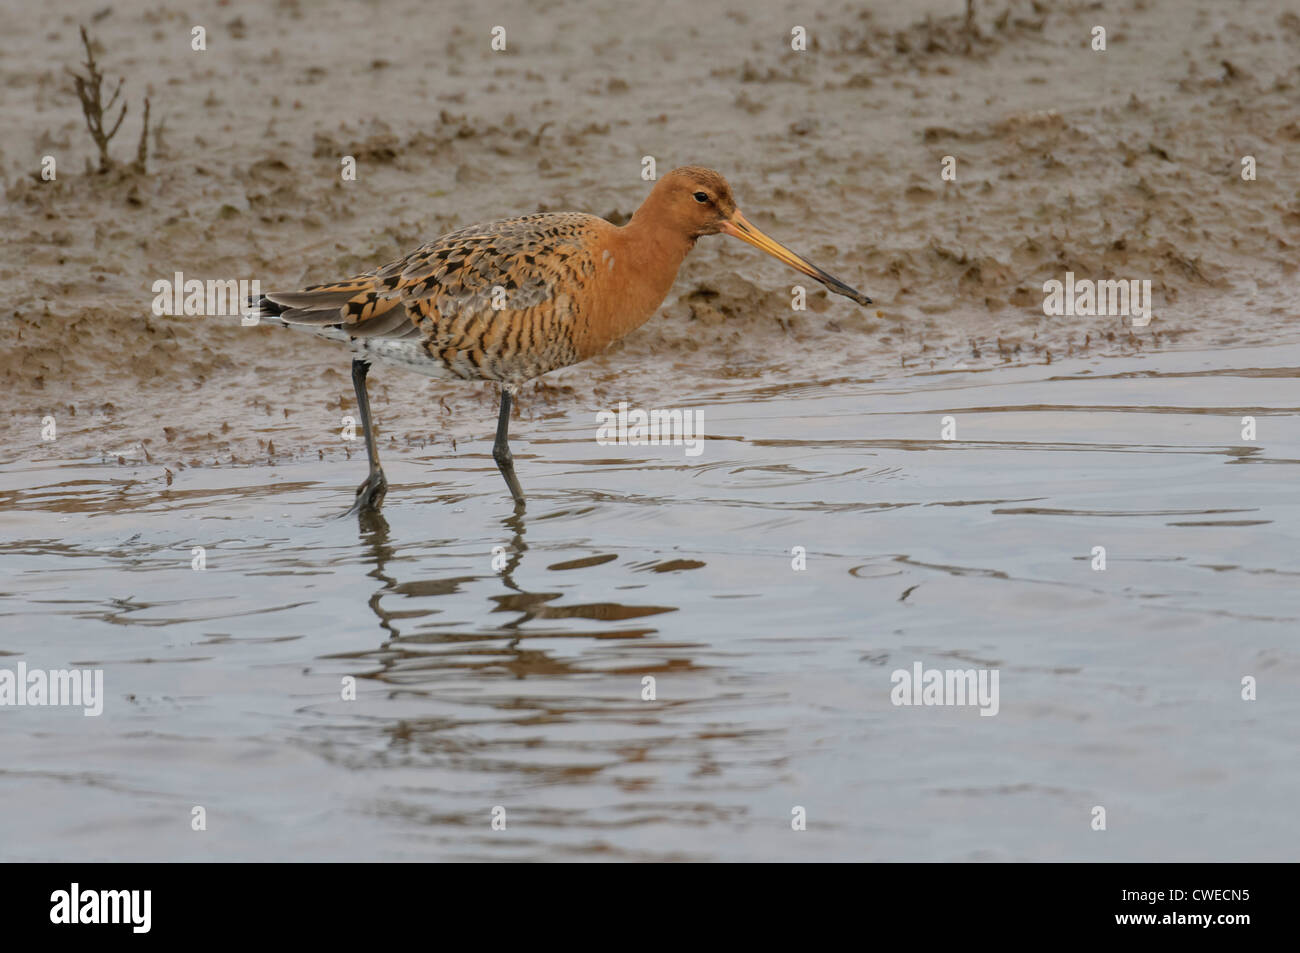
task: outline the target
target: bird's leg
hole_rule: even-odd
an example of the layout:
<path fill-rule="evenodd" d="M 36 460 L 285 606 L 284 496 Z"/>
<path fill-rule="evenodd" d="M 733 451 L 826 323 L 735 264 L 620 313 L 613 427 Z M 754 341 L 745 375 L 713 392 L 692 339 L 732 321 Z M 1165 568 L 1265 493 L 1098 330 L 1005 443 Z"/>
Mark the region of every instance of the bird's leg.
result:
<path fill-rule="evenodd" d="M 515 473 L 512 455 L 508 445 L 508 428 L 515 386 L 503 383 L 501 389 L 500 409 L 496 436 L 493 448 L 493 456 L 507 484 L 516 503 L 523 504 L 524 495 Z"/>
<path fill-rule="evenodd" d="M 368 361 L 354 358 L 352 365 L 352 378 L 357 398 L 368 456 L 369 470 L 368 478 L 357 488 L 355 502 L 349 513 L 358 513 L 364 510 L 377 509 L 386 491 L 387 482 L 379 462 L 375 437 L 366 388 L 366 379 L 370 366 Z"/>

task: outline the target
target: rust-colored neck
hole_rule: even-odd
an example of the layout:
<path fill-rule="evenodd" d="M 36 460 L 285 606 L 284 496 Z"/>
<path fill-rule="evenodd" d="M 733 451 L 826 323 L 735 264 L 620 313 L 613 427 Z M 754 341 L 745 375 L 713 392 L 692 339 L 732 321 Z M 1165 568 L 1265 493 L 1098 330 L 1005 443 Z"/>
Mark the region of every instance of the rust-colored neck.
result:
<path fill-rule="evenodd" d="M 591 255 L 596 272 L 591 289 L 591 316 L 575 338 L 581 360 L 602 351 L 614 342 L 640 327 L 656 313 L 671 289 L 682 261 L 695 244 L 688 230 L 672 220 L 662 190 L 654 190 L 625 226 L 609 228 Z"/>
<path fill-rule="evenodd" d="M 618 230 L 618 248 L 612 252 L 620 259 L 616 268 L 625 297 L 615 320 L 619 338 L 637 328 L 654 315 L 670 291 L 682 262 L 695 244 L 695 239 L 667 219 L 656 199 L 658 194 L 652 193 L 626 225 Z"/>

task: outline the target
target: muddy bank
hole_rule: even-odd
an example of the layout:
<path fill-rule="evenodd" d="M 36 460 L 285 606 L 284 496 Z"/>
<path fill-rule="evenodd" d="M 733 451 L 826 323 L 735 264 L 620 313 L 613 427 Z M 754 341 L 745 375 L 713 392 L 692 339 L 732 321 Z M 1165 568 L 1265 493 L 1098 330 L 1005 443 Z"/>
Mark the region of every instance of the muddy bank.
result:
<path fill-rule="evenodd" d="M 728 176 L 747 215 L 764 229 L 873 295 L 870 311 L 811 290 L 807 312 L 790 311 L 791 272 L 726 238 L 700 242 L 659 317 L 598 360 L 547 377 L 520 400 L 523 419 L 620 401 L 660 405 L 748 382 L 1052 361 L 1064 357 L 1295 340 L 1300 122 L 1300 18 L 1279 0 L 1222 13 L 1213 3 L 979 5 L 972 25 L 954 2 L 863 12 L 855 3 L 829 4 L 805 15 L 809 49 L 793 52 L 784 4 L 657 4 L 653 11 L 558 2 L 541 13 L 517 3 L 487 14 L 457 3 L 433 32 L 371 31 L 369 24 L 421 21 L 419 4 L 228 4 L 206 25 L 208 50 L 190 49 L 193 14 L 144 5 L 77 3 L 53 21 L 15 12 L 1 67 L 5 206 L 0 226 L 0 278 L 8 292 L 0 322 L 0 379 L 13 409 L 0 423 L 8 458 L 119 456 L 171 468 L 347 454 L 337 431 L 353 403 L 346 356 L 324 342 L 222 319 L 154 317 L 152 282 L 172 276 L 258 279 L 268 289 L 336 278 L 371 268 L 458 224 L 542 210 L 581 209 L 623 220 L 646 193 L 640 159 L 712 165 Z M 436 384 L 394 369 L 370 378 L 383 439 L 393 445 L 453 447 L 491 433 L 491 387 Z M 77 63 L 80 23 L 90 26 L 104 72 L 122 76 L 130 112 L 112 152 L 129 161 L 147 94 L 153 120 L 147 174 L 86 172 L 95 154 L 63 68 Z M 1117 317 L 1044 317 L 1041 284 L 1066 273 L 1151 280 L 1152 322 L 1136 330 Z M 1088 47 L 1096 23 L 1109 26 L 1106 52 Z M 340 156 L 357 158 L 357 181 L 340 180 Z M 58 179 L 40 181 L 41 156 L 58 159 Z M 40 441 L 40 419 L 56 417 L 58 441 Z M 507 51 L 490 50 L 490 29 L 507 27 Z M 1241 180 L 1243 155 L 1257 158 L 1257 180 Z M 956 181 L 940 179 L 943 157 L 956 159 Z"/>

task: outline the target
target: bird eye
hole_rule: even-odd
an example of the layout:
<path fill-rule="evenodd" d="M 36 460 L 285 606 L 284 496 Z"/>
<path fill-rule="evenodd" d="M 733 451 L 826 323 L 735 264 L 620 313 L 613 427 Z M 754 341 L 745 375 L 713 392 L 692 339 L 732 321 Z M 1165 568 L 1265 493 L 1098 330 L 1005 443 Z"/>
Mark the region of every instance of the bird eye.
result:
<path fill-rule="evenodd" d="M 704 192 L 698 191 L 693 194 L 694 199 L 701 204 L 707 203 L 709 199 L 708 195 Z"/>

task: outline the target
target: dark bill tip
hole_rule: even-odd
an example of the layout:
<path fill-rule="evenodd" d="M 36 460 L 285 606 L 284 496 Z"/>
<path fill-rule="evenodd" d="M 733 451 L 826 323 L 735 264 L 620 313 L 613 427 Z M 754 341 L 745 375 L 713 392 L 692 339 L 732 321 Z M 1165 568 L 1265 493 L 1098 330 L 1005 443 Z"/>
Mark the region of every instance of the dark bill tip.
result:
<path fill-rule="evenodd" d="M 817 279 L 833 292 L 848 298 L 861 305 L 870 305 L 874 302 L 870 297 L 818 268 Z"/>

